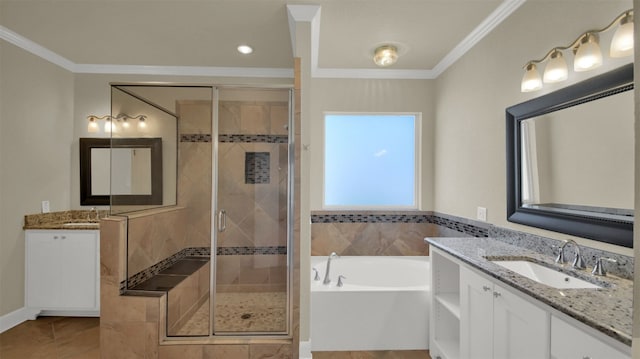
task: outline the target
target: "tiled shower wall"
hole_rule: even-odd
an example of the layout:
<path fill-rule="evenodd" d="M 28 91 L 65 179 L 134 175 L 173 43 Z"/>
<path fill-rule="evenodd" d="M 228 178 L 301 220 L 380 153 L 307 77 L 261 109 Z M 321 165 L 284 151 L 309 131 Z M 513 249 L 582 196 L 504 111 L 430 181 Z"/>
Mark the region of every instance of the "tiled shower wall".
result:
<path fill-rule="evenodd" d="M 210 247 L 211 237 L 212 162 L 212 101 L 197 100 L 193 101 L 179 101 L 177 105 L 179 141 L 178 168 L 178 205 L 185 207 L 187 220 L 187 243 L 189 247 Z"/>
<path fill-rule="evenodd" d="M 218 206 L 226 211 L 226 230 L 218 234 L 217 280 L 217 291 L 285 291 L 287 282 L 286 257 L 287 234 L 286 230 L 288 159 L 287 155 L 288 139 L 288 102 L 240 101 L 220 101 L 219 105 Z"/>

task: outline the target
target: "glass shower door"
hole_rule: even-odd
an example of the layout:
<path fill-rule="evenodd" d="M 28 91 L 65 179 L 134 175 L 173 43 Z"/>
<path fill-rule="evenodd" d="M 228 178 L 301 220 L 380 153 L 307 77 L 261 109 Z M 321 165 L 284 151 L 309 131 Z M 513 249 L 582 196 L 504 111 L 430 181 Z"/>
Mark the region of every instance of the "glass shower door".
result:
<path fill-rule="evenodd" d="M 224 88 L 219 90 L 217 124 L 218 128 L 216 210 L 216 281 L 214 303 L 214 334 L 263 333 L 275 334 L 288 332 L 288 289 L 289 285 L 288 262 L 288 198 L 289 156 L 288 152 L 289 106 L 289 89 L 270 89 Z"/>

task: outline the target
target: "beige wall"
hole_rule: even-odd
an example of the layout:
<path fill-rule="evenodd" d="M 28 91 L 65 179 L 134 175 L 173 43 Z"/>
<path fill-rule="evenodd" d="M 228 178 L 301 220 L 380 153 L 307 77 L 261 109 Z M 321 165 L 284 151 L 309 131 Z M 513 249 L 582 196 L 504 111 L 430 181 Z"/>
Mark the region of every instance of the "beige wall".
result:
<path fill-rule="evenodd" d="M 423 194 L 419 199 L 420 210 L 432 210 L 434 202 L 433 165 L 434 156 L 433 147 L 434 142 L 435 104 L 433 100 L 435 95 L 435 85 L 433 81 L 421 80 L 383 80 L 361 79 L 312 79 L 312 87 L 313 99 L 310 104 L 311 110 L 311 116 L 308 124 L 310 140 L 309 152 L 311 169 L 310 176 L 310 210 L 322 210 L 322 196 L 323 180 L 324 112 L 417 112 L 422 114 L 422 147 L 419 152 L 422 177 L 421 189 Z"/>
<path fill-rule="evenodd" d="M 629 57 L 615 61 L 605 56 L 605 65 L 598 70 L 577 74 L 571 70 L 569 81 L 554 85 L 548 85 L 541 91 L 525 94 L 520 92 L 520 82 L 523 75 L 523 66 L 527 61 L 542 57 L 551 48 L 568 44 L 584 31 L 605 26 L 616 16 L 633 6 L 629 1 L 581 1 L 578 7 L 575 2 L 545 1 L 528 1 L 438 78 L 436 91 L 435 158 L 434 178 L 436 191 L 434 211 L 461 217 L 475 218 L 477 205 L 488 209 L 488 221 L 496 225 L 555 238 L 566 238 L 566 235 L 511 223 L 506 220 L 505 149 L 505 108 L 630 62 Z M 629 255 L 633 254 L 630 249 L 578 238 L 580 243 Z"/>
<path fill-rule="evenodd" d="M 0 40 L 0 90 L 2 94 L 2 108 L 0 114 L 0 265 L 0 317 L 24 306 L 24 233 L 22 229 L 24 215 L 39 213 L 42 200 L 49 200 L 51 211 L 66 210 L 70 208 L 70 178 L 72 170 L 71 151 L 73 140 L 73 121 L 74 91 L 73 74 Z"/>

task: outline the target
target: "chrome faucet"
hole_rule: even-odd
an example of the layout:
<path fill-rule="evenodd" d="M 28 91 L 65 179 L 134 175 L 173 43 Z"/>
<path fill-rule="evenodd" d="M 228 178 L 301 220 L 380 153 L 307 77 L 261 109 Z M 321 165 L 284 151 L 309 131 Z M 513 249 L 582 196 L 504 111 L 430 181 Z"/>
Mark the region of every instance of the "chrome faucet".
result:
<path fill-rule="evenodd" d="M 592 274 L 600 276 L 605 276 L 606 274 L 602 261 L 604 260 L 613 263 L 617 263 L 617 260 L 610 258 L 603 257 L 599 257 L 596 261 L 596 262 L 592 271 Z"/>
<path fill-rule="evenodd" d="M 339 256 L 334 252 L 332 252 L 329 256 L 327 260 L 325 276 L 323 282 L 324 285 L 328 285 L 331 281 L 330 276 L 330 268 L 331 260 L 334 258 L 339 258 Z"/>
<path fill-rule="evenodd" d="M 562 264 L 567 262 L 564 255 L 564 249 L 567 244 L 571 243 L 576 247 L 575 257 L 571 267 L 578 269 L 585 269 L 586 267 L 584 262 L 584 258 L 582 257 L 579 245 L 573 240 L 569 239 L 570 240 L 564 240 L 564 243 L 560 246 L 558 254 L 555 261 L 558 263 Z"/>

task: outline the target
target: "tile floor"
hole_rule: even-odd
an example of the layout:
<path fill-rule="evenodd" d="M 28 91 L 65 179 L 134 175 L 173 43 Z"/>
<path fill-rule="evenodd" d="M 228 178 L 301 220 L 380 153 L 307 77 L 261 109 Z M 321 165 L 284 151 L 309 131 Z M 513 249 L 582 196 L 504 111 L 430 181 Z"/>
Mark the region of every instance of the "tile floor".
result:
<path fill-rule="evenodd" d="M 23 323 L 0 334 L 0 359 L 6 359 L 100 359 L 99 338 L 99 318 L 44 317 L 40 317 L 36 320 Z"/>
<path fill-rule="evenodd" d="M 34 321 L 28 321 L 0 334 L 0 359 L 100 359 L 99 338 L 99 318 L 49 317 L 41 317 Z M 374 352 L 314 352 L 314 359 L 431 359 L 427 351 L 376 351 Z"/>

